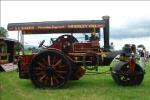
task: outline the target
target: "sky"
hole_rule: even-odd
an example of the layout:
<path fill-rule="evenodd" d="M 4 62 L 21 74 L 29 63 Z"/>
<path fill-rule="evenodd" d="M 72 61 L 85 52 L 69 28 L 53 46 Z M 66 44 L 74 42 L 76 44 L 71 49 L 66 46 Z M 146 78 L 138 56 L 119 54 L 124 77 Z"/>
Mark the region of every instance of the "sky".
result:
<path fill-rule="evenodd" d="M 149 14 L 150 6 L 150 1 L 1 1 L 1 26 L 7 28 L 8 23 L 29 22 L 49 21 L 76 20 L 101 20 L 102 16 L 107 15 L 111 16 L 110 17 L 110 42 L 114 42 L 115 49 L 119 49 L 126 43 L 137 44 L 135 45 L 143 44 L 147 47 L 145 48 L 150 51 L 150 12 Z M 38 45 L 39 41 L 42 41 L 44 38 L 47 42 L 45 43 L 48 44 L 50 39 L 50 37 L 59 37 L 56 35 L 46 35 L 42 36 L 36 35 L 28 35 L 30 36 L 25 36 L 25 43 L 28 44 L 34 45 Z M 15 32 L 9 31 L 9 38 L 17 39 L 17 32 Z"/>

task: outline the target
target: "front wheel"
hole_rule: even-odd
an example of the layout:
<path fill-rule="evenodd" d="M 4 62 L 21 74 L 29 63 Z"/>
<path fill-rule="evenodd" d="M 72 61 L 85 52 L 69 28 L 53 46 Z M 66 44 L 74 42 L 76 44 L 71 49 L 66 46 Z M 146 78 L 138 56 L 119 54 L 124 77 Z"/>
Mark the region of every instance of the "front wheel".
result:
<path fill-rule="evenodd" d="M 119 64 L 116 64 L 116 65 L 112 70 L 111 74 L 115 82 L 119 85 L 127 86 L 140 85 L 142 82 L 144 78 L 144 72 L 142 68 L 137 64 L 136 63 L 135 70 L 136 71 L 132 72 L 130 71 L 129 66 L 126 62 L 126 64 L 117 63 Z"/>
<path fill-rule="evenodd" d="M 69 79 L 71 72 L 71 66 L 69 61 L 61 52 L 53 50 L 48 50 L 50 51 L 44 51 L 35 56 L 35 57 L 32 61 L 30 65 L 30 71 L 29 69 L 30 78 L 33 84 L 37 87 L 43 88 L 48 87 L 61 87 L 65 85 L 65 84 Z"/>

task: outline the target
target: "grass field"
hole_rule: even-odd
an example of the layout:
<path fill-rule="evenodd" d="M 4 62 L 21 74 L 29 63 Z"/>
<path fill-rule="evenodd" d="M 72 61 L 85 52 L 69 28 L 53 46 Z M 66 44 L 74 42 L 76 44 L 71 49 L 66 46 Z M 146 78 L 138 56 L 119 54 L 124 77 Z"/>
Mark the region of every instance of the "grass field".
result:
<path fill-rule="evenodd" d="M 136 86 L 128 87 L 118 86 L 112 79 L 110 74 L 106 74 L 100 75 L 102 74 L 92 75 L 85 75 L 81 80 L 77 81 L 69 81 L 65 87 L 60 89 L 38 89 L 33 87 L 30 81 L 31 80 L 23 80 L 19 79 L 18 74 L 19 73 L 15 71 L 6 73 L 7 72 L 1 72 L 0 75 L 0 100 L 150 100 L 150 62 L 147 67 L 147 69 L 145 77 L 143 82 L 140 86 Z"/>

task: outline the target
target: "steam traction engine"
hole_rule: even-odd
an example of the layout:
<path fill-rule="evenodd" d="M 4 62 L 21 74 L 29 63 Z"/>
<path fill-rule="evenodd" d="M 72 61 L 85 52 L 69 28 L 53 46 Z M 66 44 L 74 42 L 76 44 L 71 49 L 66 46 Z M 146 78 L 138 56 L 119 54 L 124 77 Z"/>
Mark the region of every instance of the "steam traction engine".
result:
<path fill-rule="evenodd" d="M 55 21 L 41 22 L 19 23 L 12 23 L 8 24 L 8 31 L 16 31 L 20 32 L 23 44 L 24 42 L 24 35 L 29 34 L 46 34 L 65 33 L 54 41 L 53 41 L 51 45 L 40 50 L 40 52 L 36 54 L 28 55 L 20 55 L 18 64 L 19 70 L 19 74 L 20 78 L 25 79 L 31 79 L 32 83 L 37 87 L 62 87 L 69 80 L 77 80 L 81 78 L 85 73 L 85 69 L 91 70 L 95 70 L 99 66 L 104 66 L 109 65 L 119 52 L 111 52 L 109 49 L 109 16 L 103 16 L 103 20 L 99 20 L 77 21 Z M 123 85 L 137 85 L 141 83 L 144 77 L 144 73 L 141 67 L 137 63 L 136 65 L 135 59 L 133 55 L 131 57 L 131 51 L 128 57 L 124 51 L 118 60 L 117 64 L 114 65 L 111 69 L 112 76 L 116 83 Z M 94 41 L 88 40 L 88 36 L 84 42 L 80 42 L 74 37 L 74 33 L 81 34 L 91 33 L 98 34 L 98 39 L 100 39 L 100 33 L 103 28 L 104 42 L 104 48 L 100 47 L 99 40 Z M 44 43 L 44 39 L 40 44 L 39 47 L 42 47 Z M 67 34 L 70 33 L 70 35 Z"/>

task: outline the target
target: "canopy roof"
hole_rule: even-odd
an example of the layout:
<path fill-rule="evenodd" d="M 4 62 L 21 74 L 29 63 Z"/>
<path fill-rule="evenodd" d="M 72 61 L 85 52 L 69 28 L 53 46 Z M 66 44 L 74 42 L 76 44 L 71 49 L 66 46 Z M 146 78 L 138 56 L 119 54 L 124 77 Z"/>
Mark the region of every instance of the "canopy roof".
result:
<path fill-rule="evenodd" d="M 76 20 L 72 21 L 50 21 L 40 22 L 36 22 L 20 23 L 9 23 L 8 26 L 8 30 L 11 31 L 22 31 L 23 34 L 41 34 L 48 33 L 46 34 L 55 33 L 90 33 L 94 31 L 97 32 L 99 32 L 101 27 L 105 27 L 105 20 Z"/>
<path fill-rule="evenodd" d="M 0 42 L 1 40 L 4 41 L 8 41 L 17 42 L 17 40 L 4 37 L 0 37 Z"/>

